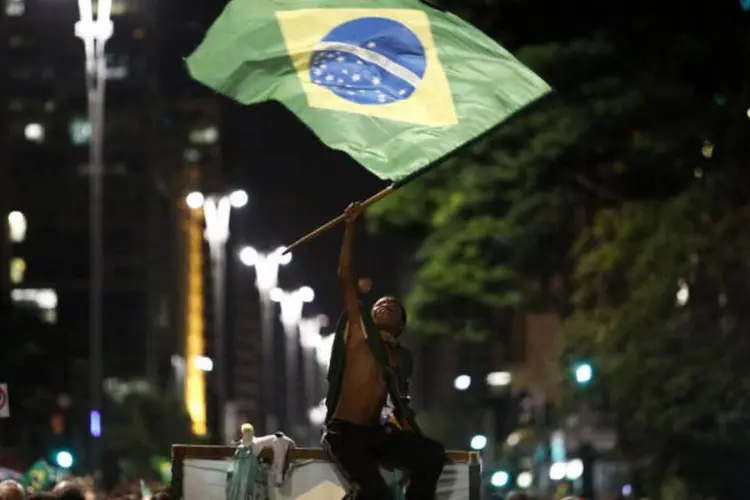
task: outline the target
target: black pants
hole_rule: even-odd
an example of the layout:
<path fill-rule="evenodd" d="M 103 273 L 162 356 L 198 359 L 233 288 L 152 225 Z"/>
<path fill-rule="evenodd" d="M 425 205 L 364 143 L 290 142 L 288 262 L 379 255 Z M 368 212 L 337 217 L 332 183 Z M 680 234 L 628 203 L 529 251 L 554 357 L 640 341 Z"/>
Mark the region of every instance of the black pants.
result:
<path fill-rule="evenodd" d="M 437 482 L 442 471 L 445 459 L 445 451 L 442 445 L 435 441 L 408 431 L 402 431 L 393 427 L 359 425 L 344 421 L 334 420 L 328 424 L 322 440 L 322 444 L 348 481 L 351 489 L 350 497 L 360 500 L 388 500 L 393 496 L 380 473 L 379 466 L 398 468 L 408 473 L 409 483 L 406 493 L 406 500 L 434 500 Z"/>

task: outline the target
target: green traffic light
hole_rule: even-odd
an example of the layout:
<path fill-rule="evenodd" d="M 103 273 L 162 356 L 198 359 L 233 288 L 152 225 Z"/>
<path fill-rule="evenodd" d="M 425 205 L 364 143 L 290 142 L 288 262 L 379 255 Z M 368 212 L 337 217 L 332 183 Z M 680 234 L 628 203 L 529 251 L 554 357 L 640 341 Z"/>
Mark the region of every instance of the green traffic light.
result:
<path fill-rule="evenodd" d="M 593 366 L 589 363 L 580 363 L 575 366 L 574 371 L 576 382 L 581 385 L 585 385 L 592 381 L 593 375 Z"/>
<path fill-rule="evenodd" d="M 55 452 L 54 459 L 57 466 L 63 469 L 68 469 L 72 467 L 74 463 L 74 459 L 72 454 L 68 451 L 63 450 L 56 453 Z"/>

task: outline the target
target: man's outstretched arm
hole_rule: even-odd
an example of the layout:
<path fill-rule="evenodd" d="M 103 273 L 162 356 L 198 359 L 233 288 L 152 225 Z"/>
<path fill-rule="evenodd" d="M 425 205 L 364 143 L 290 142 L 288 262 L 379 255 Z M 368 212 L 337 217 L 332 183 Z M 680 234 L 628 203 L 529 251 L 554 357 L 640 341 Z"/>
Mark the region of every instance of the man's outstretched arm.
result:
<path fill-rule="evenodd" d="M 352 251 L 353 251 L 357 220 L 363 211 L 363 207 L 358 203 L 351 203 L 345 212 L 346 218 L 346 225 L 340 255 L 338 273 L 340 285 L 342 291 L 347 319 L 350 326 L 350 341 L 359 338 L 364 339 L 364 334 L 360 326 L 360 312 L 358 302 L 357 291 L 351 270 Z"/>

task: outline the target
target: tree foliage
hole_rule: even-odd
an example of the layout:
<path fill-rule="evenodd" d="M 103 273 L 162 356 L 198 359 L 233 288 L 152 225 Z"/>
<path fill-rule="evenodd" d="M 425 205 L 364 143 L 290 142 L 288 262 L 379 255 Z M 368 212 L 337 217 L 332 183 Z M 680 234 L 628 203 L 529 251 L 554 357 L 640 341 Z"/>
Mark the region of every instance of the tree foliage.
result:
<path fill-rule="evenodd" d="M 750 369 L 743 360 L 748 348 L 748 314 L 743 304 L 750 299 L 748 260 L 750 122 L 745 115 L 750 96 L 750 76 L 737 70 L 748 57 L 750 38 L 742 32 L 739 6 L 726 5 L 698 13 L 680 12 L 684 18 L 660 18 L 650 9 L 617 9 L 610 18 L 593 11 L 586 27 L 552 29 L 546 39 L 528 25 L 493 27 L 491 20 L 481 27 L 520 46 L 516 56 L 552 84 L 556 93 L 372 208 L 368 215 L 373 230 L 401 231 L 415 237 L 414 274 L 407 303 L 414 329 L 423 334 L 481 338 L 496 337 L 504 331 L 509 314 L 520 307 L 556 310 L 565 316 L 566 362 L 587 357 L 595 363 L 609 408 L 616 414 L 622 446 L 652 496 L 677 484 L 687 485 L 690 492 L 736 499 L 747 490 L 748 443 Z M 721 37 L 701 30 L 689 17 L 700 15 L 723 27 Z M 469 18 L 491 9 L 500 2 L 465 3 Z M 540 12 L 552 2 L 531 1 Z"/>
<path fill-rule="evenodd" d="M 150 470 L 150 459 L 155 456 L 169 456 L 172 443 L 190 443 L 194 441 L 191 430 L 191 422 L 182 402 L 177 397 L 147 392 L 129 394 L 121 401 L 108 400 L 105 409 L 105 420 L 104 425 L 106 430 L 103 434 L 106 450 L 123 462 L 129 463 L 136 473 L 144 473 Z"/>

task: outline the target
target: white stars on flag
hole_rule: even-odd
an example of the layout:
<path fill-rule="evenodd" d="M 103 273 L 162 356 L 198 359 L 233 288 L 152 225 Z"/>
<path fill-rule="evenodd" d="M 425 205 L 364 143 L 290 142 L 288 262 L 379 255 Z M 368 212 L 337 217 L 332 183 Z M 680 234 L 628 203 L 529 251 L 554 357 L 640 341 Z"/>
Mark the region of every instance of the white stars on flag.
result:
<path fill-rule="evenodd" d="M 413 90 L 410 79 L 403 76 L 403 71 L 392 72 L 390 60 L 381 63 L 372 53 L 367 57 L 357 52 L 355 46 L 350 50 L 340 47 L 317 51 L 310 60 L 310 76 L 313 83 L 324 86 L 345 99 L 349 99 L 362 104 L 386 104 L 406 98 Z M 376 43 L 371 41 L 359 47 L 368 50 L 372 50 L 376 47 Z"/>

